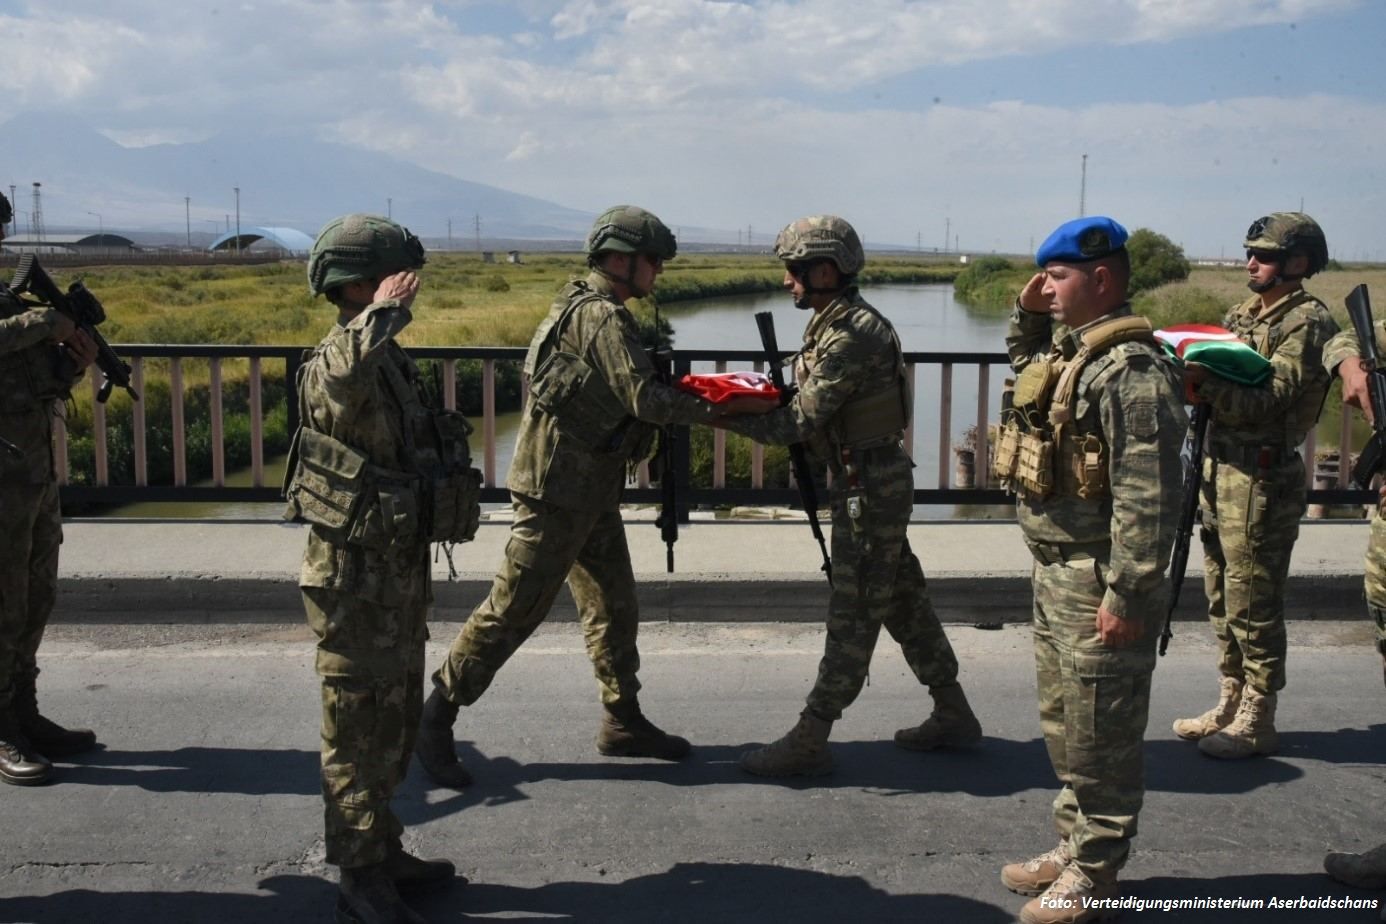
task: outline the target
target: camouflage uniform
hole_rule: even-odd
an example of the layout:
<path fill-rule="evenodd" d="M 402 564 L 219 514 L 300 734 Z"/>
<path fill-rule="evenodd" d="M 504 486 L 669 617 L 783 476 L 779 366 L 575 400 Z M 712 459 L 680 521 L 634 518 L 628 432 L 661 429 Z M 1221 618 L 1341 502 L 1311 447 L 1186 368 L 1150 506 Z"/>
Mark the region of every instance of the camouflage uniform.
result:
<path fill-rule="evenodd" d="M 5 565 L 0 571 L 0 715 L 10 712 L 22 685 L 31 689 L 37 672 L 36 655 L 55 601 L 62 526 L 53 454 L 53 421 L 63 414 L 63 403 L 77 377 L 65 363 L 65 350 L 49 342 L 58 320 L 55 308 L 27 308 L 4 283 L 0 283 L 0 436 L 23 451 L 23 460 L 0 451 L 0 559 Z"/>
<path fill-rule="evenodd" d="M 758 441 L 773 444 L 806 443 L 820 464 L 826 463 L 833 475 L 831 492 L 833 585 L 829 603 L 825 650 L 807 706 L 819 718 L 835 722 L 861 692 L 882 625 L 900 646 L 911 669 L 920 682 L 934 688 L 956 685 L 959 665 L 932 605 L 921 566 L 905 535 L 913 506 L 913 464 L 903 445 L 901 428 L 859 442 L 843 441 L 852 399 L 889 393 L 903 381 L 903 359 L 897 335 L 889 322 L 850 287 L 809 321 L 796 369 L 800 389 L 788 405 L 760 417 L 729 418 L 726 427 Z M 855 468 L 855 477 L 843 468 L 846 460 Z"/>
<path fill-rule="evenodd" d="M 1305 507 L 1306 484 L 1304 463 L 1297 449 L 1317 420 L 1331 379 L 1323 366 L 1323 347 L 1338 329 L 1324 304 L 1299 288 L 1262 311 L 1259 296 L 1253 296 L 1229 312 L 1223 324 L 1272 363 L 1272 378 L 1267 385 L 1249 388 L 1211 375 L 1197 389 L 1212 411 L 1203 476 L 1201 511 L 1209 617 L 1219 644 L 1219 670 L 1224 677 L 1240 678 L 1263 693 L 1275 693 L 1285 686 L 1286 645 L 1284 595 L 1291 554 Z"/>
<path fill-rule="evenodd" d="M 633 571 L 618 506 L 630 464 L 642 459 L 652 445 L 653 425 L 705 423 L 717 416 L 713 404 L 656 382 L 654 367 L 639 341 L 637 324 L 602 274 L 595 272 L 563 289 L 533 339 L 525 367 L 534 372 L 559 353 L 583 359 L 604 385 L 609 415 L 568 407 L 558 413 L 541 403 L 532 387 L 522 418 L 508 482 L 515 517 L 504 561 L 487 599 L 472 612 L 433 679 L 436 688 L 450 704 L 471 705 L 483 694 L 497 672 L 544 619 L 565 579 L 574 596 L 603 703 L 609 706 L 632 703 L 638 690 L 637 611 Z"/>
<path fill-rule="evenodd" d="M 1378 650 L 1386 656 L 1386 511 L 1380 503 L 1371 523 L 1371 531 L 1365 559 L 1364 587 L 1368 609 L 1376 625 Z M 1347 358 L 1360 356 L 1360 345 L 1354 331 L 1350 329 L 1339 332 L 1328 341 L 1323 350 L 1323 363 L 1330 376 L 1336 373 L 1339 365 Z M 1386 354 L 1386 321 L 1378 321 L 1375 325 L 1377 349 Z"/>
<path fill-rule="evenodd" d="M 1105 466 L 1105 489 L 1079 497 L 1066 461 L 1060 463 L 1055 491 L 1044 498 L 1020 492 L 1016 514 L 1034 558 L 1034 635 L 1041 724 L 1049 756 L 1062 787 L 1053 804 L 1053 818 L 1073 863 L 1094 880 L 1111 881 L 1126 861 L 1144 794 L 1142 741 L 1146 727 L 1156 639 L 1169 592 L 1164 572 L 1173 543 L 1181 483 L 1180 450 L 1187 424 L 1175 371 L 1150 341 L 1123 342 L 1092 355 L 1078 374 L 1073 415 L 1073 440 L 1097 439 Z M 1110 320 L 1131 317 L 1125 304 L 1082 328 L 1055 328 L 1049 315 L 1015 310 L 1007 339 L 1012 365 L 1018 373 L 1035 362 L 1067 363 L 1078 353 L 1083 334 Z M 1099 606 L 1121 619 L 1141 621 L 1145 630 L 1129 647 L 1104 647 L 1095 628 Z"/>

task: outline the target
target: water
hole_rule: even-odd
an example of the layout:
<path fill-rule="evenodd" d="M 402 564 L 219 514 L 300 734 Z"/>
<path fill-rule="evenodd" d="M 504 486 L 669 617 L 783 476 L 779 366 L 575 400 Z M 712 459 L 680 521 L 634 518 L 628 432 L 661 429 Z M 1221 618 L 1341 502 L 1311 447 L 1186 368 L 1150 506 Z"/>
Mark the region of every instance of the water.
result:
<path fill-rule="evenodd" d="M 864 291 L 865 297 L 893 323 L 901 338 L 903 348 L 907 351 L 1004 352 L 1005 317 L 978 312 L 954 300 L 951 285 L 892 285 L 872 287 Z M 679 349 L 760 350 L 760 342 L 753 313 L 770 309 L 773 315 L 781 350 L 797 349 L 811 314 L 795 308 L 787 295 L 778 293 L 704 300 L 673 305 L 662 310 L 675 329 L 674 346 Z M 940 371 L 937 366 L 919 366 L 916 371 L 914 457 L 918 465 L 915 481 L 919 488 L 940 486 L 939 467 Z M 111 511 L 118 516 L 277 519 L 283 508 L 281 503 L 255 504 L 150 503 L 130 505 Z M 974 366 L 959 366 L 954 368 L 949 441 L 955 446 L 977 417 L 977 374 Z M 499 414 L 496 422 L 497 482 L 503 484 L 512 457 L 520 414 Z M 987 416 L 994 421 L 1006 367 L 991 367 Z M 265 483 L 279 484 L 282 473 L 282 459 L 267 463 Z M 249 473 L 228 473 L 228 484 L 249 484 Z M 713 371 L 712 363 L 695 364 L 694 371 Z M 947 463 L 950 484 L 953 461 L 951 452 Z M 921 515 L 933 514 L 932 508 L 920 508 Z"/>

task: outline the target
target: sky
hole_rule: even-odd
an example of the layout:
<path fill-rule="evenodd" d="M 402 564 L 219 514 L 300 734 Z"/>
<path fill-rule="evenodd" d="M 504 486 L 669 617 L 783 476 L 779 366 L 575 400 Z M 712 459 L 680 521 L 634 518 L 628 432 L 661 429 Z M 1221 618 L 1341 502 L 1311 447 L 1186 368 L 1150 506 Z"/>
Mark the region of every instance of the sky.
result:
<path fill-rule="evenodd" d="M 511 3 L 401 0 L 117 0 L 0 0 L 0 121 L 26 111 L 71 113 L 125 146 L 198 140 L 226 131 L 282 129 L 385 152 L 435 170 L 593 212 L 627 201 L 652 209 L 673 227 L 744 228 L 759 242 L 798 215 L 834 212 L 852 221 L 869 244 L 1027 253 L 1056 225 L 1084 210 L 1168 235 L 1194 256 L 1238 256 L 1247 224 L 1267 211 L 1304 209 L 1319 220 L 1338 259 L 1386 259 L 1386 2 L 1368 0 L 773 0 L 764 3 L 693 0 L 517 0 Z"/>

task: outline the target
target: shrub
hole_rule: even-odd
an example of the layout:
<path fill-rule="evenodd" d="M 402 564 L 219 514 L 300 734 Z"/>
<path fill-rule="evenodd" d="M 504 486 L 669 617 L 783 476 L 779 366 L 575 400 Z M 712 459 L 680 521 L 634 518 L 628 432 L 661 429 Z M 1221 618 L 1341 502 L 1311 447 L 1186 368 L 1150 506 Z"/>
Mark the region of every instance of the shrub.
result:
<path fill-rule="evenodd" d="M 1131 234 L 1126 244 L 1131 260 L 1131 277 L 1129 290 L 1132 295 L 1169 283 L 1187 279 L 1190 271 L 1190 265 L 1181 248 L 1168 238 L 1147 228 L 1139 228 Z"/>

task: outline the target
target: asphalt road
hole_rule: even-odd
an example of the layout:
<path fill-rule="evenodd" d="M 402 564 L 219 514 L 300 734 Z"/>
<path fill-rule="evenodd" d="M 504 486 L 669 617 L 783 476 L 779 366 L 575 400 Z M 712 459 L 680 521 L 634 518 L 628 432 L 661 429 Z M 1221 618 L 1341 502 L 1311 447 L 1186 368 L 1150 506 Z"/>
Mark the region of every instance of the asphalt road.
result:
<path fill-rule="evenodd" d="M 1008 921 L 1024 901 L 998 884 L 999 866 L 1053 846 L 1048 804 L 1056 787 L 1039 736 L 1029 635 L 1025 627 L 948 627 L 963 662 L 963 679 L 988 735 L 981 750 L 963 754 L 921 755 L 898 750 L 888 741 L 894 728 L 920 721 L 929 705 L 892 643 L 882 641 L 870 685 L 833 733 L 837 773 L 818 781 L 787 784 L 744 776 L 733 761 L 748 744 L 775 738 L 792 724 L 817 665 L 822 630 L 812 625 L 703 623 L 642 627 L 644 706 L 654 720 L 693 739 L 695 756 L 679 765 L 602 758 L 593 747 L 600 707 L 576 625 L 543 627 L 457 725 L 462 755 L 479 780 L 463 794 L 434 790 L 416 769 L 396 798 L 411 850 L 454 859 L 470 881 L 413 902 L 432 922 L 479 919 L 587 921 Z M 107 749 L 61 769 L 58 784 L 36 789 L 0 787 L 0 922 L 330 921 L 335 885 L 322 860 L 317 691 L 307 633 L 295 625 L 57 625 L 42 650 L 41 700 L 49 714 L 97 728 Z M 1185 624 L 1157 674 L 1147 747 L 1148 796 L 1126 881 L 1127 894 L 1150 901 L 1210 897 L 1227 899 L 1378 898 L 1328 881 L 1319 866 L 1326 848 L 1362 849 L 1386 839 L 1382 671 L 1363 621 L 1293 623 L 1289 688 L 1281 699 L 1281 754 L 1240 764 L 1213 762 L 1168 732 L 1173 718 L 1203 710 L 1216 692 L 1207 628 Z M 1251 921 L 1270 911 L 1127 911 L 1124 920 Z M 1271 920 L 1375 921 L 1376 910 L 1277 911 Z M 444 637 L 429 647 L 436 664 Z"/>

